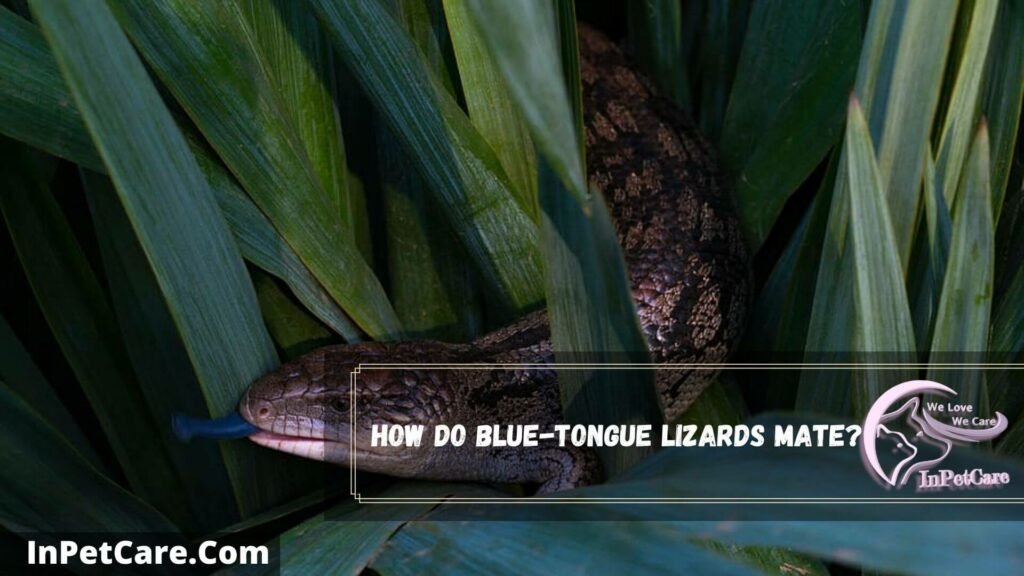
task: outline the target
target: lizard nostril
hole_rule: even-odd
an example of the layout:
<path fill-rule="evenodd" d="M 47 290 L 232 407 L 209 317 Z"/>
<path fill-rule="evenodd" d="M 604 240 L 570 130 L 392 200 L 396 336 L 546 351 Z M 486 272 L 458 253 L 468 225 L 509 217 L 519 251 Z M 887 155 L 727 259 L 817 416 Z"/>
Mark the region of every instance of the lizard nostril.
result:
<path fill-rule="evenodd" d="M 262 418 L 268 417 L 271 412 L 271 408 L 267 406 L 262 406 L 258 411 L 258 416 Z"/>

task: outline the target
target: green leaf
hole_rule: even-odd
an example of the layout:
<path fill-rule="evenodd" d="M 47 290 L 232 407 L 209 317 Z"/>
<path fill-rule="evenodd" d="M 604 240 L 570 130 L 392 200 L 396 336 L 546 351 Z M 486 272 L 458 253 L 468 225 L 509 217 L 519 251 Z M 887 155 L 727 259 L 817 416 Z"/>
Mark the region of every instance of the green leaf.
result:
<path fill-rule="evenodd" d="M 0 78 L 0 108 L 8 115 L 0 116 L 0 132 L 90 169 L 102 172 L 107 171 L 93 145 L 79 113 L 41 34 L 33 26 L 0 6 L 0 67 L 11 63 Z M 300 300 L 323 321 L 350 342 L 361 338 L 358 330 L 316 280 L 295 253 L 221 165 L 205 148 L 190 139 L 190 145 L 245 258 L 287 282 Z M 36 120 L 44 120 L 45 124 L 35 125 Z"/>
<path fill-rule="evenodd" d="M 856 327 L 854 331 L 854 350 L 858 352 L 909 352 L 908 361 L 913 361 L 916 348 L 913 324 L 904 283 L 897 244 L 880 174 L 867 125 L 857 99 L 851 97 L 844 146 L 848 163 L 847 169 L 850 203 L 849 221 L 854 254 Z M 858 385 L 854 391 L 855 414 L 865 414 L 872 404 L 891 384 L 892 373 L 865 372 L 856 378 Z M 879 375 L 891 380 L 879 382 Z"/>
<path fill-rule="evenodd" d="M 103 165 L 65 87 L 59 70 L 53 60 L 45 41 L 34 25 L 0 5 L 0 132 L 18 140 L 94 170 L 103 170 Z"/>
<path fill-rule="evenodd" d="M 937 183 L 949 207 L 953 205 L 972 138 L 972 132 L 977 123 L 981 108 L 981 95 L 983 74 L 1000 2 L 993 0 L 976 2 L 971 7 L 970 24 L 960 59 L 956 62 L 957 72 L 942 128 L 936 157 Z"/>
<path fill-rule="evenodd" d="M 113 313 L 98 281 L 60 208 L 41 179 L 33 158 L 19 145 L 5 138 L 0 143 L 5 166 L 3 171 L 5 182 L 0 193 L 0 206 L 20 261 L 42 312 L 61 350 L 75 374 L 132 489 L 164 511 L 184 521 L 188 518 L 181 500 L 181 487 L 174 474 L 174 469 L 160 440 L 159 428 L 152 418 L 129 365 Z"/>
<path fill-rule="evenodd" d="M 517 194 L 521 204 L 532 208 L 536 206 L 537 169 L 533 146 L 525 124 L 517 108 L 513 105 L 504 80 L 487 52 L 484 40 L 473 21 L 465 0 L 443 0 L 444 8 L 451 37 L 470 120 L 494 150 L 513 185 L 513 193 Z"/>
<path fill-rule="evenodd" d="M 389 294 L 403 325 L 412 337 L 453 341 L 468 341 L 477 335 L 482 326 L 481 303 L 472 268 L 465 266 L 466 258 L 452 229 L 396 136 L 379 118 L 374 124 L 380 191 L 383 197 L 387 242 Z M 451 78 L 437 39 L 427 0 L 401 3 L 396 8 L 406 29 L 419 48 L 431 72 L 444 81 L 447 89 L 452 91 Z"/>
<path fill-rule="evenodd" d="M 957 13 L 957 1 L 949 0 L 922 3 L 885 0 L 873 4 L 858 80 L 858 95 L 865 97 L 864 108 L 877 154 L 882 184 L 888 203 L 899 254 L 904 270 L 909 269 L 911 248 L 915 235 L 920 199 L 921 175 L 930 132 L 938 105 L 946 59 Z"/>
<path fill-rule="evenodd" d="M 574 170 L 580 168 L 573 111 L 563 75 L 559 68 L 553 11 L 540 2 L 481 2 L 470 0 L 469 6 L 499 67 L 540 151 L 539 184 L 542 245 L 545 259 L 547 303 L 555 358 L 562 362 L 649 362 L 648 348 L 638 323 L 618 239 L 600 192 L 587 193 L 586 188 L 566 188 L 579 185 Z M 569 421 L 588 423 L 629 422 L 658 423 L 662 420 L 650 372 L 590 371 L 560 371 L 559 378 L 563 410 Z M 645 450 L 617 448 L 599 450 L 608 473 L 619 471 L 643 458 Z"/>
<path fill-rule="evenodd" d="M 243 256 L 258 267 L 283 280 L 302 303 L 325 324 L 349 342 L 356 342 L 363 339 L 363 335 L 317 280 L 267 218 L 251 201 L 226 171 L 210 156 L 193 145 L 193 152 L 212 190 L 222 213 L 237 242 Z"/>
<path fill-rule="evenodd" d="M 4 319 L 0 316 L 0 380 L 29 407 L 38 414 L 73 446 L 91 465 L 99 470 L 103 469 L 102 463 L 70 413 L 64 405 L 53 388 L 38 368 L 29 353 L 22 345 L 17 336 Z"/>
<path fill-rule="evenodd" d="M 639 327 L 617 236 L 602 196 L 595 191 L 588 202 L 581 205 L 561 186 L 562 182 L 541 160 L 540 198 L 542 211 L 542 233 L 547 271 L 547 299 L 553 347 L 557 361 L 564 363 L 650 363 L 646 341 Z M 563 411 L 568 421 L 576 423 L 643 422 L 657 426 L 662 420 L 651 371 L 569 370 L 558 373 Z M 640 448 L 599 448 L 605 469 L 611 475 L 641 460 L 649 451 Z"/>
<path fill-rule="evenodd" d="M 710 550 L 732 558 L 759 570 L 766 574 L 796 574 L 800 576 L 829 576 L 830 573 L 824 563 L 809 556 L 796 553 L 784 548 L 746 547 L 707 540 L 694 542 Z"/>
<path fill-rule="evenodd" d="M 233 410 L 245 386 L 278 364 L 276 354 L 260 317 L 254 292 L 237 249 L 196 161 L 123 32 L 102 1 L 32 1 L 31 5 L 112 178 L 122 204 L 166 300 L 203 391 L 210 415 L 220 415 Z M 221 447 L 243 517 L 282 499 L 295 489 L 288 487 L 290 475 L 271 458 L 258 457 L 256 447 L 247 443 L 223 443 Z M 262 479 L 258 491 L 251 482 L 254 477 Z"/>
<path fill-rule="evenodd" d="M 372 565 L 373 569 L 387 575 L 411 575 L 429 573 L 458 574 L 615 573 L 680 573 L 710 575 L 753 575 L 761 573 L 688 542 L 688 533 L 669 524 L 643 522 L 617 523 L 599 522 L 533 522 L 517 521 L 480 523 L 412 521 L 387 542 Z"/>
<path fill-rule="evenodd" d="M 845 146 L 840 150 L 834 187 L 826 203 L 824 197 L 819 197 L 823 217 L 827 223 L 819 250 L 820 258 L 814 283 L 814 297 L 805 334 L 804 362 L 811 363 L 849 361 L 849 354 L 854 348 L 854 337 L 856 325 L 855 292 L 856 283 L 853 252 L 848 244 L 849 212 L 849 163 Z M 852 375 L 848 373 L 828 374 L 823 371 L 801 371 L 795 408 L 802 411 L 812 410 L 829 414 L 844 415 L 850 412 L 850 384 Z"/>
<path fill-rule="evenodd" d="M 270 3 L 216 2 L 199 4 L 185 0 L 158 3 L 124 0 L 113 3 L 119 18 L 139 49 L 253 199 L 348 316 L 373 338 L 394 338 L 402 331 L 380 284 L 358 251 L 354 229 L 337 216 L 342 212 L 355 221 L 363 216 L 350 213 L 350 200 L 339 197 L 349 191 L 331 189 L 344 174 L 339 141 L 324 149 L 325 143 L 338 139 L 337 116 L 318 70 L 331 64 L 327 48 L 316 35 L 316 25 L 304 8 L 278 10 Z M 299 46 L 287 27 L 304 27 L 303 38 L 313 45 Z M 303 52 L 319 55 L 322 61 L 310 62 Z M 324 134 L 321 124 L 333 126 Z"/>
<path fill-rule="evenodd" d="M 289 296 L 280 288 L 270 276 L 257 270 L 253 272 L 253 280 L 262 315 L 272 338 L 286 359 L 290 360 L 314 349 L 331 343 L 331 333 L 319 322 L 291 300 Z"/>
<path fill-rule="evenodd" d="M 578 147 L 578 153 L 582 167 L 586 165 L 586 148 L 585 143 L 582 95 L 578 30 L 575 5 L 575 0 L 556 0 L 555 8 L 563 77 L 568 95 Z"/>
<path fill-rule="evenodd" d="M 697 40 L 695 59 L 696 63 L 691 69 L 698 78 L 695 99 L 697 111 L 696 120 L 703 133 L 713 142 L 720 143 L 724 118 L 729 101 L 731 87 L 736 74 L 738 61 L 753 2 L 749 0 L 730 0 L 718 2 L 708 2 L 704 4 L 702 28 Z"/>
<path fill-rule="evenodd" d="M 0 499 L 0 522 L 6 529 L 17 532 L 36 531 L 54 533 L 146 532 L 151 533 L 176 533 L 177 528 L 157 511 L 101 474 L 53 428 L 5 385 L 0 384 L 0 406 L 4 415 L 0 420 L 0 435 L 4 448 L 0 453 L 0 482 L 4 487 L 4 498 Z"/>
<path fill-rule="evenodd" d="M 1024 268 L 1019 268 L 1010 286 L 995 309 L 992 316 L 992 331 L 989 344 L 992 362 L 1018 363 L 1024 361 L 1024 330 L 1020 330 L 1024 323 Z M 992 406 L 1008 413 L 1024 413 L 1024 389 L 1019 384 L 1017 372 L 1012 370 L 1002 370 L 990 375 L 990 380 L 987 382 Z M 1014 426 L 1021 427 L 1018 421 Z"/>
<path fill-rule="evenodd" d="M 345 2 L 313 0 L 311 4 L 330 33 L 345 62 L 417 167 L 478 270 L 486 286 L 509 312 L 519 313 L 535 305 L 543 297 L 536 226 L 529 217 L 529 207 L 518 204 L 498 159 L 451 96 L 426 69 L 414 45 L 378 0 L 356 0 Z"/>
<path fill-rule="evenodd" d="M 227 571 L 232 574 L 280 574 L 285 576 L 311 574 L 360 574 L 380 552 L 381 547 L 405 524 L 407 518 L 415 518 L 431 510 L 435 505 L 429 501 L 478 489 L 471 487 L 419 482 L 401 482 L 386 488 L 374 496 L 389 498 L 404 498 L 423 497 L 427 502 L 404 504 L 400 515 L 390 506 L 372 506 L 349 500 L 333 507 L 283 532 L 278 538 L 280 571 L 270 571 L 267 566 L 249 566 Z"/>
<path fill-rule="evenodd" d="M 388 237 L 387 245 L 390 292 L 396 311 L 411 337 L 453 341 L 470 341 L 482 328 L 480 296 L 470 268 L 465 266 L 465 257 L 450 227 L 428 193 L 424 182 L 410 165 L 409 159 L 395 137 L 386 126 L 378 125 L 377 137 L 381 184 Z"/>
<path fill-rule="evenodd" d="M 931 349 L 931 362 L 949 362 L 949 354 L 971 354 L 968 360 L 988 350 L 989 323 L 993 297 L 994 244 L 994 225 L 992 216 L 990 147 L 987 127 L 983 122 L 976 134 L 956 197 L 949 259 L 939 303 Z M 982 385 L 983 372 L 974 371 L 931 369 L 928 374 L 930 378 L 944 383 L 956 389 L 964 402 L 981 406 L 987 404 Z"/>
<path fill-rule="evenodd" d="M 200 386 L 155 277 L 114 189 L 108 178 L 83 171 L 82 178 L 111 298 L 125 348 L 147 408 L 156 423 L 168 423 L 176 412 L 203 413 L 207 410 Z M 192 528 L 209 531 L 238 520 L 238 511 L 233 502 L 232 487 L 218 446 L 214 443 L 185 444 L 175 437 L 169 425 L 157 426 L 155 438 L 166 452 L 181 484 L 177 487 L 198 524 Z M 225 503 L 229 505 L 211 505 L 211 502 Z"/>
<path fill-rule="evenodd" d="M 999 224 L 1003 201 L 1007 191 L 1015 143 L 1017 136 L 1024 92 L 1024 3 L 1019 0 L 1006 0 L 1001 3 L 992 43 L 997 49 L 990 50 L 986 66 L 988 77 L 985 84 L 986 96 L 982 108 L 990 121 L 993 167 L 992 184 L 994 219 Z"/>
<path fill-rule="evenodd" d="M 790 196 L 822 160 L 840 135 L 845 101 L 854 78 L 863 25 L 862 6 L 857 2 L 825 2 L 808 4 L 784 1 L 767 1 L 753 4 L 722 129 L 721 147 L 723 168 L 733 184 L 740 216 L 750 245 L 755 250 L 761 245 Z"/>
<path fill-rule="evenodd" d="M 627 37 L 629 46 L 641 69 L 645 71 L 660 89 L 661 93 L 671 98 L 684 109 L 691 109 L 689 98 L 690 89 L 686 62 L 683 56 L 682 37 L 682 3 L 671 0 L 654 0 L 642 2 L 628 2 Z"/>
<path fill-rule="evenodd" d="M 511 0 L 500 2 L 467 0 L 467 4 L 488 46 L 491 57 L 505 78 L 507 87 L 530 129 L 535 145 L 539 148 L 566 189 L 581 202 L 587 197 L 584 169 L 578 152 L 580 145 L 574 122 L 573 109 L 564 78 L 560 59 L 554 56 L 561 54 L 554 11 L 547 5 L 526 0 Z"/>
<path fill-rule="evenodd" d="M 759 294 L 749 334 L 750 347 L 755 350 L 771 350 L 785 358 L 792 358 L 791 354 L 803 352 L 807 339 L 807 332 L 814 302 L 806 296 L 815 292 L 823 242 L 828 220 L 832 192 L 835 187 L 835 180 L 840 153 L 837 149 L 832 153 L 827 169 L 811 206 Z"/>
<path fill-rule="evenodd" d="M 929 150 L 926 156 L 926 163 L 924 175 L 925 227 L 920 231 L 917 246 L 918 254 L 912 261 L 910 275 L 912 282 L 908 290 L 915 294 L 913 309 L 916 337 L 920 348 L 931 342 L 935 317 L 947 266 L 952 225 L 948 208 L 943 197 L 936 186 L 934 161 Z"/>

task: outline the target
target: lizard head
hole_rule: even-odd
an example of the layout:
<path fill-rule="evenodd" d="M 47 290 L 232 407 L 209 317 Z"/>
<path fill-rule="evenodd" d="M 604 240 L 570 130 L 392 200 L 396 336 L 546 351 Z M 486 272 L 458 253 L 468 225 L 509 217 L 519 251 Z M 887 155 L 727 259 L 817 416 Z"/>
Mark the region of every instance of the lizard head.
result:
<path fill-rule="evenodd" d="M 321 348 L 283 365 L 253 383 L 240 400 L 239 411 L 244 419 L 261 430 L 248 438 L 261 446 L 330 463 L 349 464 L 354 453 L 360 469 L 396 475 L 406 475 L 412 472 L 421 450 L 426 450 L 432 434 L 432 424 L 444 420 L 452 409 L 453 393 L 444 370 L 359 366 L 367 364 L 440 361 L 438 354 L 423 354 L 425 346 L 448 346 L 440 343 L 408 342 L 384 343 L 370 342 Z M 374 425 L 417 425 L 424 425 L 423 440 L 418 447 L 373 446 L 371 440 Z"/>

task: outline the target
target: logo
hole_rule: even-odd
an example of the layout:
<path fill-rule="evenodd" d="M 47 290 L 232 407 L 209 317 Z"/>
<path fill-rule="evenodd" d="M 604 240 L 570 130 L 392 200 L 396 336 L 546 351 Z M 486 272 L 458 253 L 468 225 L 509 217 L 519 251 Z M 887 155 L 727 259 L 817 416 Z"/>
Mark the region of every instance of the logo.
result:
<path fill-rule="evenodd" d="M 901 488 L 916 474 L 918 491 L 993 487 L 1009 483 L 1009 474 L 1004 472 L 988 473 L 979 468 L 958 473 L 952 470 L 931 471 L 946 458 L 956 443 L 977 443 L 994 439 L 1007 429 L 1008 421 L 1002 413 L 996 412 L 994 418 L 982 418 L 974 413 L 974 406 L 949 402 L 925 401 L 918 395 L 928 393 L 949 397 L 957 394 L 954 390 L 940 383 L 924 380 L 915 380 L 902 383 L 883 393 L 870 408 L 862 428 L 861 452 L 868 470 L 888 487 Z M 934 414 L 943 414 L 950 417 L 955 426 L 939 421 Z"/>

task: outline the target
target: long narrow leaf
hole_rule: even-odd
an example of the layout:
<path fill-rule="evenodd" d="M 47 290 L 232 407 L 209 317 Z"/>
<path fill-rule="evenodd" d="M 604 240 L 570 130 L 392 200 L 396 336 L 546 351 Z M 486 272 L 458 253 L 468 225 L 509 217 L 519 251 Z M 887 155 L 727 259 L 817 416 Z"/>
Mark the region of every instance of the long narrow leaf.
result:
<path fill-rule="evenodd" d="M 470 341 L 481 328 L 480 300 L 471 271 L 464 265 L 465 259 L 447 222 L 437 221 L 444 217 L 430 196 L 423 181 L 411 166 L 408 157 L 396 138 L 385 125 L 380 125 L 377 135 L 382 190 L 385 204 L 385 220 L 388 232 L 388 262 L 391 297 L 397 313 L 410 335 L 415 337 L 457 341 Z"/>
<path fill-rule="evenodd" d="M 8 136 L 95 170 L 103 168 L 103 164 L 81 122 L 58 69 L 53 60 L 45 41 L 34 25 L 0 5 L 0 131 Z"/>
<path fill-rule="evenodd" d="M 528 207 L 519 204 L 509 189 L 510 184 L 496 156 L 449 94 L 425 68 L 414 45 L 378 0 L 353 0 L 345 2 L 313 0 L 311 4 L 332 36 L 344 60 L 393 132 L 401 141 L 441 206 L 484 281 L 501 303 L 512 312 L 522 312 L 540 301 L 542 294 L 536 225 L 530 220 Z"/>
<path fill-rule="evenodd" d="M 953 206 L 960 181 L 960 175 L 966 161 L 971 144 L 973 132 L 980 114 L 983 73 L 1000 2 L 996 0 L 973 2 L 970 17 L 970 24 L 960 60 L 957 64 L 957 74 L 941 131 L 936 159 L 937 182 L 948 206 Z"/>
<path fill-rule="evenodd" d="M 565 187 L 581 201 L 585 198 L 587 188 L 583 166 L 578 153 L 579 141 L 574 125 L 572 108 L 559 59 L 556 55 L 560 54 L 554 11 L 548 6 L 524 0 L 513 0 L 498 2 L 467 0 L 467 4 L 490 50 L 490 54 L 506 80 L 506 84 L 529 127 L 535 143 L 543 153 Z"/>
<path fill-rule="evenodd" d="M 0 117 L 0 132 L 90 169 L 102 172 L 107 171 L 91 142 L 79 113 L 42 36 L 36 28 L 16 15 L 0 7 L 0 66 L 8 66 L 0 77 L 0 106 L 7 115 Z M 190 145 L 212 189 L 245 258 L 287 282 L 304 304 L 334 330 L 350 341 L 359 340 L 361 334 L 309 271 L 291 248 L 219 163 L 205 148 L 190 139 Z"/>
<path fill-rule="evenodd" d="M 871 137 L 861 109 L 855 98 L 851 98 L 844 146 L 847 154 L 850 202 L 850 224 L 855 264 L 856 325 L 854 339 L 856 352 L 908 352 L 912 361 L 916 349 L 912 319 L 903 280 L 896 239 L 884 194 L 883 184 L 871 142 Z M 879 380 L 879 371 L 864 371 L 856 380 L 858 385 L 854 392 L 854 408 L 857 414 L 865 414 L 872 404 L 892 383 Z M 892 374 L 884 373 L 885 378 L 891 378 Z"/>
<path fill-rule="evenodd" d="M 469 6 L 508 85 L 541 151 L 539 187 L 548 312 L 556 358 L 563 362 L 648 362 L 646 341 L 639 327 L 619 243 L 604 201 L 599 193 L 588 194 L 585 188 L 566 189 L 577 184 L 573 170 L 564 163 L 580 164 L 572 109 L 561 71 L 555 66 L 532 67 L 534 62 L 558 62 L 552 11 L 543 3 L 521 2 L 488 3 L 471 0 Z M 661 420 L 651 375 L 643 370 L 626 374 L 601 371 L 591 374 L 568 370 L 559 374 L 563 408 L 569 420 L 576 422 L 657 422 Z M 618 471 L 639 460 L 645 453 L 640 450 L 605 449 L 601 453 L 608 472 Z"/>
<path fill-rule="evenodd" d="M 997 19 L 995 35 L 991 43 L 998 48 L 989 50 L 988 77 L 985 86 L 987 93 L 983 104 L 986 117 L 990 119 L 993 170 L 992 185 L 994 218 L 998 225 L 1010 174 L 1014 149 L 1018 133 L 1024 87 L 1024 3 L 1019 0 L 1004 0 L 1001 5 Z"/>
<path fill-rule="evenodd" d="M 83 181 L 106 277 L 125 348 L 149 411 L 157 423 L 168 423 L 176 412 L 203 413 L 206 409 L 202 391 L 153 273 L 109 179 L 94 173 L 83 173 Z M 182 496 L 188 501 L 189 509 L 198 522 L 194 529 L 209 531 L 239 519 L 236 506 L 210 506 L 211 502 L 233 502 L 232 489 L 219 448 L 213 443 L 186 445 L 176 438 L 168 425 L 157 426 L 155 439 L 163 445 L 181 483 Z"/>
<path fill-rule="evenodd" d="M 444 221 L 444 215 L 397 137 L 378 115 L 373 127 L 377 150 L 377 159 L 387 235 L 389 294 L 401 321 L 412 337 L 457 341 L 470 341 L 482 327 L 481 298 L 472 268 L 465 265 L 466 258 L 450 225 Z M 435 34 L 437 24 L 432 19 L 427 0 L 418 0 L 411 2 L 402 2 L 394 8 L 405 28 L 420 50 L 431 73 L 442 80 L 448 90 L 453 90 L 451 75 Z"/>
<path fill-rule="evenodd" d="M 487 52 L 486 46 L 468 10 L 465 0 L 444 0 L 444 9 L 452 39 L 452 44 L 459 67 L 459 75 L 470 119 L 494 150 L 513 184 L 514 193 L 522 196 L 521 201 L 525 206 L 536 206 L 536 164 L 533 145 L 526 127 L 518 110 L 514 107 L 503 79 Z"/>
<path fill-rule="evenodd" d="M 132 48 L 107 7 L 101 1 L 42 1 L 30 3 L 118 191 L 118 195 L 157 279 L 202 387 L 209 413 L 217 416 L 233 410 L 245 386 L 277 364 L 276 354 L 260 318 L 255 295 L 237 249 L 196 161 Z M 289 474 L 270 459 L 258 457 L 255 445 L 236 443 L 221 445 L 240 509 L 244 516 L 285 497 L 295 489 L 288 487 Z M 251 478 L 260 477 L 262 490 L 254 490 Z"/>
<path fill-rule="evenodd" d="M 862 28 L 862 7 L 856 2 L 837 2 L 805 3 L 767 0 L 753 5 L 724 121 L 721 144 L 723 165 L 734 186 L 740 215 L 750 244 L 756 250 L 764 240 L 789 196 L 809 176 L 838 138 L 842 127 L 844 103 L 854 78 Z"/>
<path fill-rule="evenodd" d="M 5 385 L 0 384 L 0 404 L 4 417 L 0 419 L 0 434 L 4 447 L 0 454 L 0 483 L 3 487 L 4 497 L 0 502 L 0 524 L 12 531 L 36 531 L 54 533 L 146 532 L 171 534 L 178 531 L 172 523 L 137 497 L 129 493 L 101 474 L 34 411 Z"/>
<path fill-rule="evenodd" d="M 948 207 L 935 182 L 935 167 L 930 151 L 926 155 L 926 164 L 924 174 L 924 227 L 917 241 L 918 254 L 912 261 L 910 272 L 911 282 L 909 289 L 914 294 L 913 309 L 916 338 L 919 346 L 926 346 L 930 344 L 936 313 L 947 266 L 952 225 Z"/>
<path fill-rule="evenodd" d="M 858 87 L 870 86 L 873 93 L 868 122 L 877 153 L 880 176 L 888 203 L 899 254 L 904 270 L 908 269 L 920 201 L 920 182 L 928 140 L 940 95 L 941 81 L 957 11 L 956 0 L 942 0 L 924 3 L 883 0 L 873 5 L 869 28 L 878 49 L 872 51 L 873 63 L 870 80 L 863 76 L 867 71 L 862 68 Z"/>
<path fill-rule="evenodd" d="M 45 318 L 64 355 L 75 374 L 132 489 L 166 512 L 175 513 L 182 522 L 188 518 L 182 506 L 181 488 L 160 438 L 159 428 L 152 418 L 127 360 L 115 318 L 100 284 L 54 198 L 40 180 L 32 158 L 21 146 L 5 138 L 1 141 L 5 183 L 0 194 L 0 206 L 23 268 Z"/>
<path fill-rule="evenodd" d="M 0 316 L 0 380 L 7 386 L 59 433 L 91 464 L 99 470 L 103 468 L 101 461 L 74 419 L 21 343 L 11 328 L 4 319 Z"/>
<path fill-rule="evenodd" d="M 942 362 L 950 354 L 970 354 L 967 360 L 978 361 L 974 355 L 987 351 L 991 310 L 993 297 L 994 227 L 992 216 L 990 147 L 987 128 L 983 123 L 976 134 L 956 197 L 950 253 L 937 315 L 931 349 L 931 362 Z M 929 371 L 930 378 L 942 382 L 957 389 L 964 402 L 978 406 L 983 406 L 982 372 L 933 370 Z"/>
<path fill-rule="evenodd" d="M 275 343 L 282 351 L 286 359 L 293 359 L 317 347 L 331 344 L 331 333 L 304 310 L 293 302 L 268 274 L 256 270 L 253 279 L 262 314 L 269 332 Z"/>
<path fill-rule="evenodd" d="M 642 2 L 632 2 L 628 4 L 628 41 L 639 66 L 656 82 L 661 91 L 685 109 L 691 109 L 689 93 L 690 89 L 686 62 L 683 57 L 682 34 L 682 4 L 673 0 L 653 0 Z"/>
<path fill-rule="evenodd" d="M 293 247 L 328 292 L 363 330 L 377 339 L 399 336 L 400 326 L 380 284 L 359 252 L 352 229 L 346 230 L 340 217 L 344 189 L 332 189 L 345 172 L 337 159 L 341 148 L 322 149 L 324 143 L 338 137 L 337 129 L 321 134 L 320 123 L 337 124 L 338 120 L 315 68 L 311 70 L 287 25 L 314 27 L 307 14 L 284 7 L 281 12 L 271 3 L 173 1 L 156 3 L 133 0 L 114 1 L 118 17 L 140 50 L 259 207 Z M 321 56 L 327 48 L 318 44 L 304 47 Z"/>

